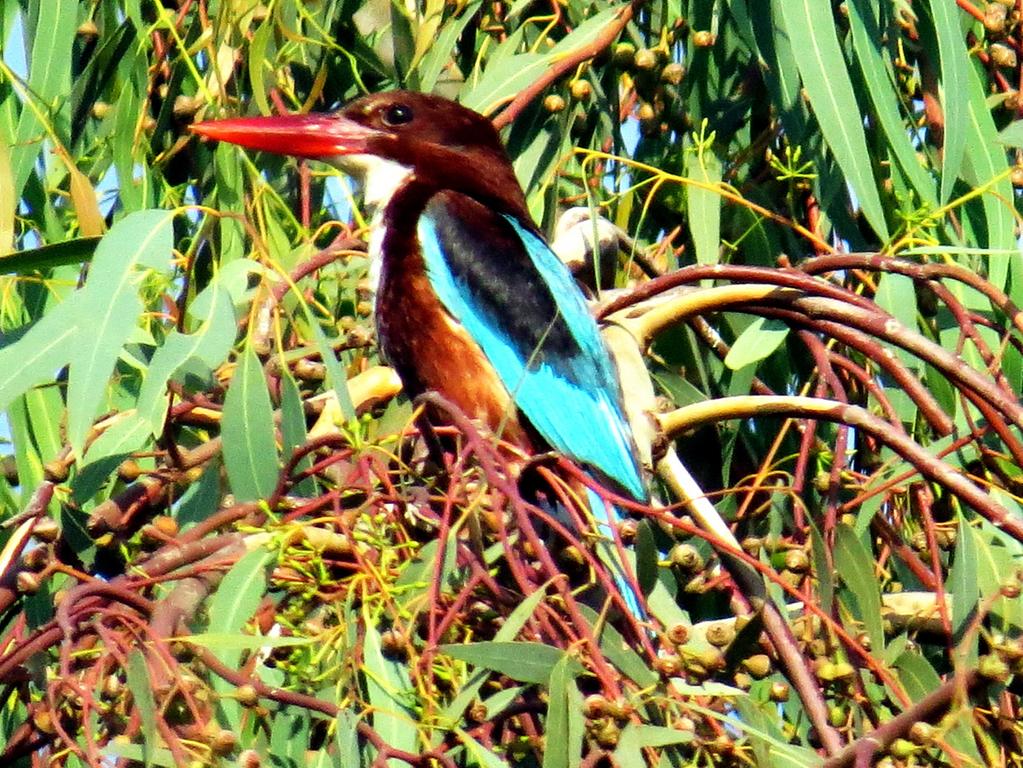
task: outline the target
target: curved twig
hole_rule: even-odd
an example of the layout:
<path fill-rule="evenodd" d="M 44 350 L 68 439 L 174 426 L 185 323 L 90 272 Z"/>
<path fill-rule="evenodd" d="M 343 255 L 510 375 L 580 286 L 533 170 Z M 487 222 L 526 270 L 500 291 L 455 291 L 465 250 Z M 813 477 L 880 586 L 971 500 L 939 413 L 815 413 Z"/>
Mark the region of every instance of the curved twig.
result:
<path fill-rule="evenodd" d="M 658 416 L 666 435 L 674 435 L 701 425 L 724 420 L 762 416 L 780 416 L 796 418 L 816 418 L 856 427 L 886 445 L 915 466 L 921 475 L 944 486 L 987 519 L 1023 542 L 1023 521 L 1017 520 L 1000 504 L 967 479 L 962 473 L 950 465 L 935 458 L 915 442 L 891 429 L 887 422 L 859 407 L 811 397 L 793 396 L 777 396 L 773 397 L 751 396 L 723 398 L 692 404 Z"/>

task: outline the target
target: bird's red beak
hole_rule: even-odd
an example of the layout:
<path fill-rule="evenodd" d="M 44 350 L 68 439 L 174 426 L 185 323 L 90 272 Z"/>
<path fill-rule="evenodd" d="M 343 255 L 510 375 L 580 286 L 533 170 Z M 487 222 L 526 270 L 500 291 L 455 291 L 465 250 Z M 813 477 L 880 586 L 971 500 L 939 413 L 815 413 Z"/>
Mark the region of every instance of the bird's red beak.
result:
<path fill-rule="evenodd" d="M 277 116 L 228 119 L 198 123 L 191 126 L 191 130 L 207 138 L 233 143 L 247 148 L 279 154 L 313 159 L 362 153 L 368 150 L 367 142 L 376 132 L 372 129 L 343 117 L 325 114 L 304 114 Z"/>

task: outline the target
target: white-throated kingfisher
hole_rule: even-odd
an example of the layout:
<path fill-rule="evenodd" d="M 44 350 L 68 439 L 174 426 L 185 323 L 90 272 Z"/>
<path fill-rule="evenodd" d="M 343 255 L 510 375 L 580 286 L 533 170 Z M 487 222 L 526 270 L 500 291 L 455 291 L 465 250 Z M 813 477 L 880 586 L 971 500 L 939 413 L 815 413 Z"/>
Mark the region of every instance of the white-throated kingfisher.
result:
<path fill-rule="evenodd" d="M 372 211 L 370 257 L 380 263 L 375 311 L 379 343 L 385 359 L 395 367 L 410 397 L 433 389 L 508 441 L 531 453 L 553 448 L 626 495 L 646 504 L 648 496 L 629 425 L 623 413 L 619 382 L 596 323 L 568 269 L 551 250 L 528 213 L 525 198 L 497 131 L 487 118 L 452 101 L 427 94 L 392 91 L 357 99 L 335 113 L 230 119 L 197 124 L 192 129 L 207 137 L 263 151 L 324 161 L 361 180 L 366 204 Z M 625 598 L 636 611 L 636 600 L 630 589 Z"/>

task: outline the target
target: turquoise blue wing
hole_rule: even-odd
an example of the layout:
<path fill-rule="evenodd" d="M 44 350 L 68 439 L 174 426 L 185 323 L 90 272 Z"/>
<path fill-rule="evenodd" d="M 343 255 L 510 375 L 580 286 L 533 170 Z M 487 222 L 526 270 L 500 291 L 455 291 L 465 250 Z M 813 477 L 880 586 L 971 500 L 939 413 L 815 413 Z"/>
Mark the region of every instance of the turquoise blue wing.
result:
<path fill-rule="evenodd" d="M 517 220 L 494 212 L 474 200 L 453 192 L 440 192 L 429 201 L 416 227 L 428 278 L 445 308 L 477 342 L 521 413 L 551 447 L 612 482 L 633 498 L 645 501 L 647 496 L 629 427 L 621 406 L 619 387 L 611 361 L 596 324 L 569 271 L 540 236 Z"/>

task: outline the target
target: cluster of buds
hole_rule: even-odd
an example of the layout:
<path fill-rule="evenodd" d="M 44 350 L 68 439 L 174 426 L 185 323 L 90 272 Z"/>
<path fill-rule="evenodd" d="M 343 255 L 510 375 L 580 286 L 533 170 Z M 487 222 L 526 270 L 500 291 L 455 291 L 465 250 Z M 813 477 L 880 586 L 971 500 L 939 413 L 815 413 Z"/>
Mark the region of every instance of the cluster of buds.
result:
<path fill-rule="evenodd" d="M 618 42 L 613 51 L 613 61 L 616 67 L 630 76 L 640 102 L 636 112 L 643 135 L 652 136 L 668 130 L 678 130 L 687 128 L 685 111 L 679 93 L 679 87 L 686 75 L 686 67 L 678 60 L 676 42 L 681 42 L 687 47 L 695 49 L 712 47 L 716 42 L 716 35 L 708 30 L 691 30 L 684 20 L 679 20 L 662 38 L 657 45 L 650 47 L 639 47 L 628 41 Z"/>
<path fill-rule="evenodd" d="M 983 20 L 986 36 L 989 40 L 1000 40 L 1010 37 L 1015 36 L 1018 31 L 1022 17 L 1014 2 L 1003 0 L 996 0 L 986 4 L 983 13 Z"/>

